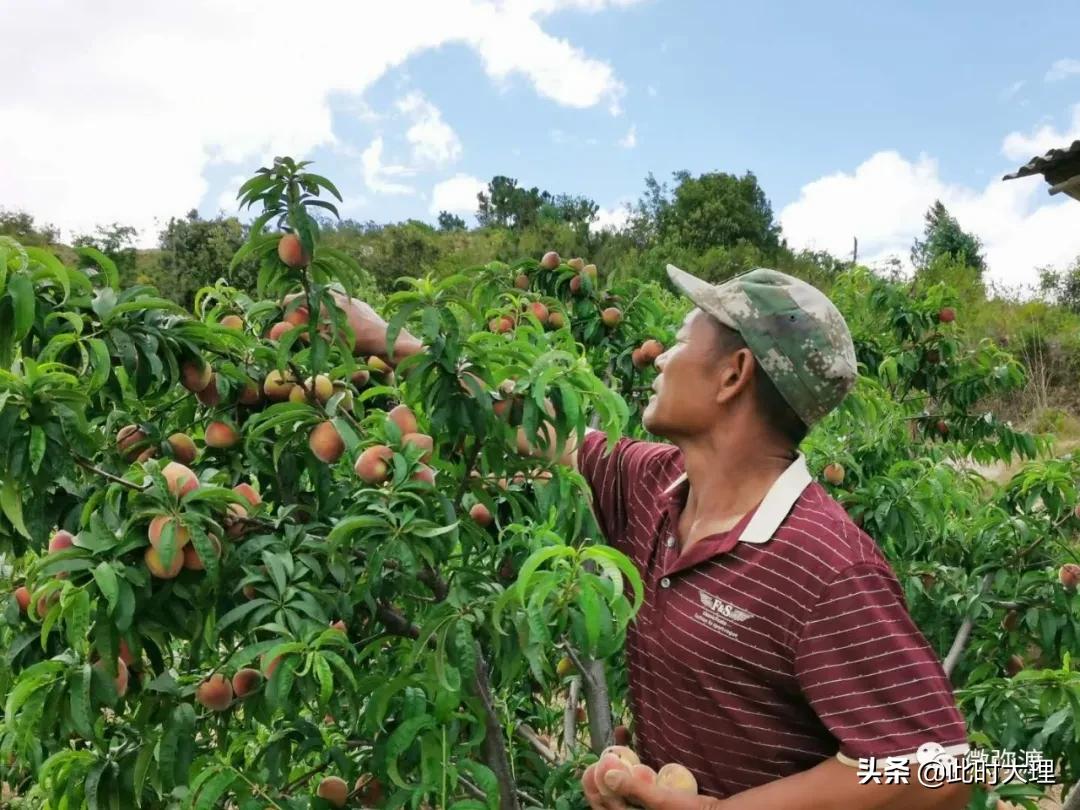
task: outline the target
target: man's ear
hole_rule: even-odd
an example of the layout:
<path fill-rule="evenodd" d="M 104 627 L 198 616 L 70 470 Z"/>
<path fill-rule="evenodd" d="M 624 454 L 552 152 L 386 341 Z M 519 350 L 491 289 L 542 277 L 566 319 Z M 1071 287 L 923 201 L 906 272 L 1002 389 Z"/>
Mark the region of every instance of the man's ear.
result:
<path fill-rule="evenodd" d="M 750 385 L 756 370 L 757 362 L 750 349 L 745 347 L 732 352 L 730 356 L 722 362 L 716 372 L 717 376 L 717 392 L 716 401 L 718 405 L 732 401 L 736 396 Z"/>

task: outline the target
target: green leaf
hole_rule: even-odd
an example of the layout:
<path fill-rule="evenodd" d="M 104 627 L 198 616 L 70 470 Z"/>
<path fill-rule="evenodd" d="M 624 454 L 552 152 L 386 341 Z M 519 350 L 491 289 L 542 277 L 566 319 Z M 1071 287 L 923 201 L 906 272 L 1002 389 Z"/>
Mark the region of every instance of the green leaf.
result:
<path fill-rule="evenodd" d="M 116 264 L 107 256 L 95 248 L 87 246 L 75 248 L 75 252 L 81 257 L 89 259 L 95 263 L 102 272 L 105 277 L 107 286 L 113 288 L 119 288 L 120 285 L 119 274 Z"/>
<path fill-rule="evenodd" d="M 388 739 L 386 749 L 386 755 L 387 771 L 392 781 L 400 787 L 407 788 L 407 783 L 403 780 L 398 771 L 398 759 L 411 745 L 420 731 L 434 725 L 435 721 L 430 715 L 423 714 L 400 723 Z"/>
<path fill-rule="evenodd" d="M 196 810 L 214 810 L 223 796 L 239 777 L 231 768 L 225 768 L 216 773 L 213 777 L 207 780 L 199 791 L 197 802 L 194 806 Z"/>
<path fill-rule="evenodd" d="M 39 425 L 33 424 L 30 429 L 29 452 L 32 472 L 36 475 L 44 458 L 45 454 L 47 441 L 45 432 Z"/>
<path fill-rule="evenodd" d="M 109 614 L 114 613 L 119 601 L 119 586 L 115 570 L 109 562 L 103 560 L 94 570 L 93 575 L 100 591 L 109 603 Z"/>
<path fill-rule="evenodd" d="M 9 279 L 7 288 L 12 301 L 13 311 L 13 332 L 15 341 L 21 341 L 33 325 L 36 307 L 36 299 L 32 282 L 26 275 L 16 274 Z"/>
<path fill-rule="evenodd" d="M 529 580 L 540 565 L 553 558 L 571 556 L 576 552 L 574 548 L 567 546 L 548 546 L 535 552 L 528 557 L 521 567 L 516 585 L 520 604 L 524 606 L 526 589 Z"/>
<path fill-rule="evenodd" d="M 5 481 L 0 491 L 0 508 L 17 532 L 28 539 L 32 539 L 23 521 L 22 502 L 21 495 L 14 480 L 10 479 Z"/>
<path fill-rule="evenodd" d="M 601 625 L 600 616 L 600 606 L 599 597 L 595 591 L 586 584 L 583 584 L 578 595 L 577 603 L 582 613 L 584 619 L 588 646 L 586 652 L 591 657 L 596 657 L 600 634 Z"/>
<path fill-rule="evenodd" d="M 74 674 L 69 683 L 69 701 L 73 722 L 78 733 L 86 740 L 92 740 L 94 735 L 90 707 L 91 665 L 85 662 Z"/>

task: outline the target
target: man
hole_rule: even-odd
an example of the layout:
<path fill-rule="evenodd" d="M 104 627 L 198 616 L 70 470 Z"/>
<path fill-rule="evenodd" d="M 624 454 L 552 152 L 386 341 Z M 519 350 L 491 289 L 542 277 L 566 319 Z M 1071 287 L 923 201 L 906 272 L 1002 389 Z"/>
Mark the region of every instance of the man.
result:
<path fill-rule="evenodd" d="M 646 585 L 645 601 L 626 638 L 636 753 L 652 768 L 676 761 L 693 771 L 702 795 L 693 797 L 615 777 L 607 783 L 617 797 L 602 797 L 591 766 L 582 781 L 591 808 L 645 807 L 654 810 L 892 810 L 947 810 L 966 807 L 971 788 L 953 783 L 932 790 L 919 784 L 916 751 L 931 743 L 954 755 L 968 750 L 965 725 L 939 662 L 905 608 L 900 586 L 878 547 L 809 474 L 798 446 L 809 428 L 840 403 L 855 381 L 856 365 L 851 337 L 842 316 L 819 290 L 785 274 L 759 268 L 716 287 L 668 265 L 668 276 L 696 306 L 681 326 L 675 344 L 655 361 L 659 374 L 643 418 L 645 427 L 671 444 L 621 439 L 609 455 L 604 434 L 593 430 L 559 459 L 576 467 L 590 484 L 596 518 L 609 543 L 634 560 Z M 409 335 L 395 347 L 401 355 L 423 350 Z M 860 759 L 872 757 L 877 775 L 860 777 Z M 906 780 L 885 778 L 885 765 L 894 775 L 900 762 L 908 768 Z"/>

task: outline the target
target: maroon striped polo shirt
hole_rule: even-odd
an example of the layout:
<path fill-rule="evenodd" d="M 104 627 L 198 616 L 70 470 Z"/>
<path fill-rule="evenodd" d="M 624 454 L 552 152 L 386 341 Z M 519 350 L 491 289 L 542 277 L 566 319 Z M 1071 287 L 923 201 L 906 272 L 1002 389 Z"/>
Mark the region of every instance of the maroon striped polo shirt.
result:
<path fill-rule="evenodd" d="M 592 488 L 595 517 L 609 542 L 633 560 L 645 581 L 645 603 L 628 630 L 626 648 L 636 752 L 653 768 L 677 760 L 694 772 L 702 793 L 721 798 L 810 768 L 833 755 L 853 766 L 863 757 L 903 757 L 911 762 L 921 744 L 937 742 L 952 754 L 968 751 L 966 726 L 939 661 L 908 613 L 899 583 L 877 545 L 809 475 L 801 454 L 756 507 L 729 532 L 702 538 L 681 555 L 675 528 L 688 491 L 681 450 L 671 445 L 622 438 L 607 455 L 605 433 L 593 431 L 582 440 L 577 465 Z"/>

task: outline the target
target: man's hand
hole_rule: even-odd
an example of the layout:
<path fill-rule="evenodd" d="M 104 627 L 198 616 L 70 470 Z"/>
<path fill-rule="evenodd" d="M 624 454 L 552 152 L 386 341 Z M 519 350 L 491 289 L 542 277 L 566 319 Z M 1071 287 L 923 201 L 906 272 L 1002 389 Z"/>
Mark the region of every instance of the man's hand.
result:
<path fill-rule="evenodd" d="M 662 787 L 634 778 L 627 772 L 616 770 L 607 771 L 605 778 L 608 789 L 615 796 L 603 796 L 597 783 L 597 768 L 599 762 L 587 767 L 582 779 L 585 796 L 591 810 L 626 810 L 630 808 L 642 808 L 646 810 L 720 810 L 722 806 L 721 800 L 695 795 Z"/>
<path fill-rule="evenodd" d="M 350 297 L 335 291 L 331 291 L 335 304 L 345 312 L 348 325 L 354 336 L 353 354 L 364 356 L 376 355 L 395 361 L 419 351 L 422 347 L 420 341 L 403 328 L 396 338 L 392 357 L 387 355 L 387 322 L 367 303 L 359 299 Z M 284 303 L 286 307 L 294 298 L 303 297 L 302 292 L 285 297 Z M 323 313 L 321 321 L 329 319 L 329 313 Z"/>

